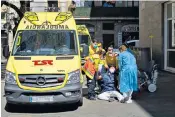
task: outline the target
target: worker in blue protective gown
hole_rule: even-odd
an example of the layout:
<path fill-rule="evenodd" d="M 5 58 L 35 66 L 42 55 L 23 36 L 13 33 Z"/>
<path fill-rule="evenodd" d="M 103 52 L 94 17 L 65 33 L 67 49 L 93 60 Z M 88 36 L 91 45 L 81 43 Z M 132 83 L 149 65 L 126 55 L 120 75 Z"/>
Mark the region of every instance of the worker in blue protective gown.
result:
<path fill-rule="evenodd" d="M 127 50 L 127 49 L 126 45 L 121 45 L 119 49 L 121 53 L 119 55 L 119 89 L 122 94 L 123 92 L 123 95 L 125 99 L 126 103 L 132 103 L 132 95 L 133 91 L 137 91 L 138 87 L 137 78 L 137 69 L 136 60 L 133 54 Z"/>

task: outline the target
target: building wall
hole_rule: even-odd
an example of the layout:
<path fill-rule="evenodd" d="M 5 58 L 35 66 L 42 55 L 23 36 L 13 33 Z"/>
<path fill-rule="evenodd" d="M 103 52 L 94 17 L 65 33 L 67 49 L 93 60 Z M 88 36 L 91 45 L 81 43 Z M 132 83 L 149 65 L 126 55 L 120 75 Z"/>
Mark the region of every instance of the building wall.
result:
<path fill-rule="evenodd" d="M 47 0 L 41 0 L 43 1 L 39 0 L 32 0 L 34 1 L 30 2 L 31 11 L 36 12 L 40 12 L 45 11 L 45 10 L 48 5 Z"/>
<path fill-rule="evenodd" d="M 150 47 L 151 43 L 151 40 L 149 38 L 150 35 L 153 35 L 153 59 L 159 64 L 162 69 L 163 67 L 163 47 L 163 5 L 162 3 L 164 2 L 156 1 L 140 1 L 139 10 L 139 31 L 140 45 L 142 47 Z"/>
<path fill-rule="evenodd" d="M 58 7 L 60 7 L 61 11 L 68 11 L 68 7 L 69 7 L 72 1 L 73 0 L 58 0 Z"/>
<path fill-rule="evenodd" d="M 133 22 L 131 21 L 119 22 L 116 20 L 109 20 L 111 21 L 105 20 L 76 20 L 76 23 L 79 24 L 84 24 L 88 27 L 87 23 L 88 24 L 90 24 L 94 26 L 94 38 L 103 43 L 104 43 L 103 40 L 103 34 L 114 34 L 114 47 L 117 47 L 118 45 L 118 32 L 121 32 L 122 27 L 129 24 L 138 24 L 137 20 Z M 103 30 L 103 23 L 113 23 L 114 25 L 114 30 Z"/>

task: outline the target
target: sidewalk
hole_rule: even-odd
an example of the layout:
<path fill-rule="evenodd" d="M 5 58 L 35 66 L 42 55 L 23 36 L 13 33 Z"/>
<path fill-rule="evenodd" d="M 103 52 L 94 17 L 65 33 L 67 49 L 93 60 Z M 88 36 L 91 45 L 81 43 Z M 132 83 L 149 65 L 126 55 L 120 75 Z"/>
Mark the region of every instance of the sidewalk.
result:
<path fill-rule="evenodd" d="M 158 87 L 157 91 L 153 93 L 150 93 L 146 91 L 141 92 L 141 94 L 136 97 L 133 104 L 128 104 L 111 103 L 106 102 L 102 101 L 96 101 L 95 103 L 91 101 L 89 101 L 85 99 L 85 103 L 83 107 L 80 109 L 79 113 L 85 111 L 86 113 L 89 112 L 97 113 L 95 114 L 98 115 L 99 109 L 96 108 L 98 108 L 102 109 L 105 113 L 100 112 L 100 113 L 105 115 L 106 111 L 107 112 L 110 114 L 114 113 L 118 114 L 122 116 L 124 114 L 128 115 L 128 113 L 133 114 L 129 117 L 143 117 L 141 116 L 137 116 L 142 114 L 144 116 L 145 113 L 150 113 L 148 114 L 152 116 L 145 116 L 148 117 L 175 117 L 175 98 L 174 100 L 175 94 L 174 90 L 175 88 L 175 74 L 171 74 L 166 72 L 160 72 L 158 79 L 157 85 Z M 87 90 L 86 86 L 85 85 L 83 89 L 83 94 L 85 94 L 86 96 Z M 2 88 L 3 91 L 4 82 L 3 84 L 1 88 Z M 1 98 L 4 100 L 2 102 L 4 103 L 5 98 Z M 56 108 L 56 112 L 58 111 Z M 48 108 L 45 109 L 48 110 Z M 81 114 L 84 115 L 84 114 L 85 113 Z M 87 108 L 90 107 L 92 108 Z M 128 117 L 130 116 L 125 116 Z"/>
<path fill-rule="evenodd" d="M 2 61 L 1 59 L 1 79 L 2 81 L 5 77 L 5 73 L 6 65 L 6 61 L 4 60 Z"/>
<path fill-rule="evenodd" d="M 146 110 L 148 112 L 154 117 L 175 117 L 175 91 L 174 93 L 175 85 L 175 74 L 173 74 L 165 72 L 160 72 L 157 81 L 157 91 L 153 93 L 150 93 L 145 91 L 141 93 L 141 94 L 136 101 L 138 104 L 140 106 Z"/>

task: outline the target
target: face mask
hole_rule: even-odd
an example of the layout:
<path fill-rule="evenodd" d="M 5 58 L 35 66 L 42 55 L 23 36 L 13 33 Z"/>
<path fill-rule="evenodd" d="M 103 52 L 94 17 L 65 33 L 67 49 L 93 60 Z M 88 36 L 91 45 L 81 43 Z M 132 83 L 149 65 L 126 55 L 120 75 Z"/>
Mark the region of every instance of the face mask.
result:
<path fill-rule="evenodd" d="M 96 45 L 94 45 L 95 50 L 98 46 Z"/>

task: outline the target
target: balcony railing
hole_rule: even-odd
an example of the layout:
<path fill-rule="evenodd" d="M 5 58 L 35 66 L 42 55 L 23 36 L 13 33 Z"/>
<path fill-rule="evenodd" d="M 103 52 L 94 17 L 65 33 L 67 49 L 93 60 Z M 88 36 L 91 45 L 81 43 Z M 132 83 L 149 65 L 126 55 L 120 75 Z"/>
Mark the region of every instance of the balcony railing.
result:
<path fill-rule="evenodd" d="M 97 17 L 137 17 L 138 19 L 139 15 L 139 8 L 137 7 L 95 7 L 91 8 L 85 7 L 77 7 L 74 12 L 74 17 L 77 18 L 82 18 Z"/>
<path fill-rule="evenodd" d="M 27 12 L 27 11 L 30 12 L 28 11 L 35 12 L 60 12 L 60 8 L 58 7 L 51 7 L 39 6 L 35 6 L 33 7 L 24 7 L 23 10 Z"/>

